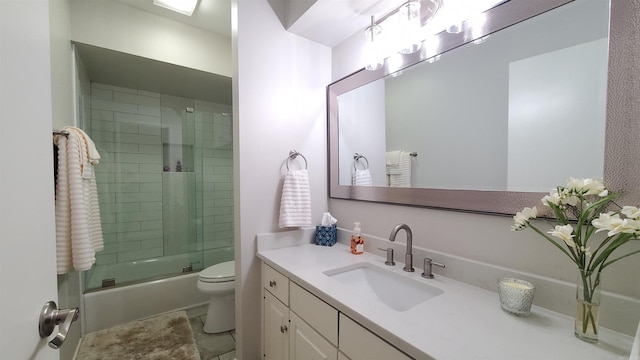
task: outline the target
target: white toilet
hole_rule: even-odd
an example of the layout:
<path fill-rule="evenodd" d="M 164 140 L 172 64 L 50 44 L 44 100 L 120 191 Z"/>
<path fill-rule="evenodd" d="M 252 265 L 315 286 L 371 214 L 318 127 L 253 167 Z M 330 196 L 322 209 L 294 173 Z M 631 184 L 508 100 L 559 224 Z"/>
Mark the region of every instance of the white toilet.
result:
<path fill-rule="evenodd" d="M 201 292 L 211 295 L 204 330 L 207 333 L 218 333 L 228 331 L 235 329 L 235 261 L 229 261 L 211 266 L 199 272 L 198 288 Z"/>

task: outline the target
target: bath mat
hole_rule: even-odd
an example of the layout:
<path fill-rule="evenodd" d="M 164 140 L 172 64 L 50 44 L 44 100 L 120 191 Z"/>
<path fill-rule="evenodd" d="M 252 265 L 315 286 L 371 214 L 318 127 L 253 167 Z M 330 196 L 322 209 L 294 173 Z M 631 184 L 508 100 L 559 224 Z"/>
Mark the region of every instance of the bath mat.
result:
<path fill-rule="evenodd" d="M 179 311 L 141 320 L 135 321 L 87 334 L 83 339 L 76 357 L 77 360 L 136 360 L 140 359 L 151 360 L 201 360 L 196 344 L 191 327 L 185 311 Z"/>

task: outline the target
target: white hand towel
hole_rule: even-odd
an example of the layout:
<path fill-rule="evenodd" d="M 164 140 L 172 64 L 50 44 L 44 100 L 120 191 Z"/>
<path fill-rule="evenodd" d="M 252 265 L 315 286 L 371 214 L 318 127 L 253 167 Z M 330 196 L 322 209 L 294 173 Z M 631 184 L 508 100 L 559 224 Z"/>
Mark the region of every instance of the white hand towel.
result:
<path fill-rule="evenodd" d="M 410 153 L 404 151 L 400 151 L 398 165 L 397 167 L 387 166 L 386 169 L 390 187 L 411 187 L 411 158 Z"/>
<path fill-rule="evenodd" d="M 71 127 L 67 127 L 68 136 L 58 135 L 55 140 L 58 146 L 58 169 L 56 187 L 56 231 L 57 271 L 59 275 L 74 270 L 89 270 L 95 261 L 95 252 L 103 249 L 103 242 L 96 183 L 92 165 L 90 159 L 89 149 L 83 135 Z"/>
<path fill-rule="evenodd" d="M 372 179 L 371 174 L 369 169 L 368 168 L 366 169 L 356 169 L 353 175 L 353 185 L 358 186 L 372 186 Z"/>
<path fill-rule="evenodd" d="M 392 151 L 386 152 L 386 166 L 389 167 L 398 167 L 400 162 L 400 158 L 401 152 L 400 150 L 395 150 L 397 151 Z"/>
<path fill-rule="evenodd" d="M 311 226 L 311 200 L 308 173 L 305 168 L 300 170 L 288 170 L 285 175 L 282 193 L 280 210 L 279 225 L 281 228 L 294 227 Z"/>

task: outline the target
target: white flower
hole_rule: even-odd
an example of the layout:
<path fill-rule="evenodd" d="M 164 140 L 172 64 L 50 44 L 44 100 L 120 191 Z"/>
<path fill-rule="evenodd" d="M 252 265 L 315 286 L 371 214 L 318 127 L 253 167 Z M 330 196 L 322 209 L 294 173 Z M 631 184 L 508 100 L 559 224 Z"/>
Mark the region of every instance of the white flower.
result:
<path fill-rule="evenodd" d="M 511 226 L 511 231 L 517 231 L 525 228 L 528 224 L 530 219 L 537 217 L 537 209 L 535 206 L 532 208 L 525 207 L 521 212 L 517 212 L 513 218 L 515 223 Z"/>
<path fill-rule="evenodd" d="M 550 195 L 543 196 L 542 201 L 543 205 L 548 206 L 550 205 L 548 204 L 553 204 L 557 206 L 559 206 L 561 202 L 561 198 L 557 190 L 558 189 L 555 189 L 548 194 Z"/>
<path fill-rule="evenodd" d="M 616 234 L 621 233 L 634 234 L 640 231 L 640 221 L 636 220 L 628 219 L 623 219 L 621 224 L 617 227 L 608 233 L 608 236 L 612 236 Z"/>
<path fill-rule="evenodd" d="M 627 218 L 636 219 L 640 219 L 640 211 L 637 207 L 631 206 L 623 206 L 621 213 L 625 215 Z"/>
<path fill-rule="evenodd" d="M 599 229 L 595 232 L 599 232 L 603 230 L 607 230 L 611 231 L 620 226 L 622 220 L 619 215 L 611 212 L 606 213 L 601 213 L 598 219 L 594 219 L 592 222 L 592 226 Z"/>
<path fill-rule="evenodd" d="M 578 179 L 570 177 L 567 183 L 567 187 L 570 192 L 575 194 L 584 195 L 597 195 L 601 197 L 604 197 L 608 195 L 608 192 L 601 180 L 592 179 L 588 178 L 584 179 Z"/>
<path fill-rule="evenodd" d="M 561 200 L 563 204 L 567 204 L 571 206 L 575 206 L 578 204 L 579 200 L 580 199 L 576 196 L 571 195 L 573 196 L 568 196 L 566 197 Z"/>
<path fill-rule="evenodd" d="M 573 248 L 576 248 L 576 244 L 573 240 L 574 235 L 573 234 L 573 226 L 569 225 L 557 225 L 554 230 L 547 231 L 548 233 L 555 237 L 562 239 L 567 245 Z"/>
<path fill-rule="evenodd" d="M 610 230 L 606 235 L 610 237 L 620 233 L 625 233 L 632 234 L 640 232 L 640 221 L 631 219 L 624 219 L 620 218 L 619 214 L 602 213 L 599 218 L 592 221 L 592 225 L 599 229 L 595 232 L 598 232 L 604 230 Z"/>
<path fill-rule="evenodd" d="M 591 257 L 592 255 L 592 253 L 590 251 L 590 247 L 581 246 L 580 251 L 586 255 L 587 257 Z"/>

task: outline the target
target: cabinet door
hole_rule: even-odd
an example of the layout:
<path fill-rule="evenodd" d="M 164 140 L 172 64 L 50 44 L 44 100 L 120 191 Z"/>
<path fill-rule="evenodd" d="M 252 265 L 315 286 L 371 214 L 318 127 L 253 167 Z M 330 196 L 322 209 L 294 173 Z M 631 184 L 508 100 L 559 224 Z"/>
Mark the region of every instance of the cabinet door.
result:
<path fill-rule="evenodd" d="M 292 360 L 337 360 L 337 348 L 334 346 L 294 313 L 290 311 L 290 337 L 289 342 L 290 351 L 289 355 Z"/>
<path fill-rule="evenodd" d="M 407 356 L 376 335 L 341 313 L 339 320 L 340 327 L 339 330 L 339 346 L 341 351 L 346 355 L 353 360 L 369 360 L 374 359 L 397 360 L 410 360 L 411 358 Z"/>
<path fill-rule="evenodd" d="M 264 360 L 289 360 L 289 309 L 273 295 L 267 291 L 263 291 L 263 320 L 264 324 L 263 333 L 263 342 L 264 346 L 263 353 Z"/>

